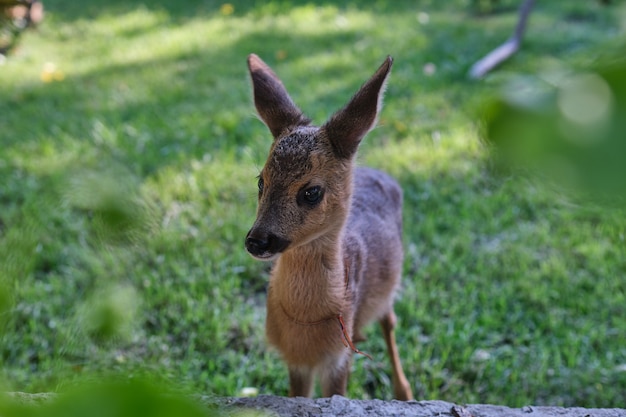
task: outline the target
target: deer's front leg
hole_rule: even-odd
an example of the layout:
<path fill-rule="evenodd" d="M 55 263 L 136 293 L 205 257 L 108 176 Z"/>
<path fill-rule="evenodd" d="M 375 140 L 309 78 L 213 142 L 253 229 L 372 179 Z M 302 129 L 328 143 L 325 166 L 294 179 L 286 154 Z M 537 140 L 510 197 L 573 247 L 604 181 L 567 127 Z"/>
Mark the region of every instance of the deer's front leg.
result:
<path fill-rule="evenodd" d="M 314 374 L 311 370 L 304 370 L 304 369 L 289 367 L 289 378 L 290 386 L 289 397 L 311 397 L 313 392 Z"/>
<path fill-rule="evenodd" d="M 348 355 L 343 356 L 335 363 L 322 370 L 321 377 L 321 381 L 322 397 L 329 397 L 336 395 L 346 396 L 348 379 L 349 377 L 351 362 L 351 353 L 347 354 Z"/>

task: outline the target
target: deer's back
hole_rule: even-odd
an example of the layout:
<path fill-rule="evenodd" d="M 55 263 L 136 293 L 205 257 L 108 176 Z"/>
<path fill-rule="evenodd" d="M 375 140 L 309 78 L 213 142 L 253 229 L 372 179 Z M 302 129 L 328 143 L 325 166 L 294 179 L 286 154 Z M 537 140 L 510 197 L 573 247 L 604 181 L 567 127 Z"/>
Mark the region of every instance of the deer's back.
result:
<path fill-rule="evenodd" d="M 352 204 L 348 219 L 348 227 L 361 230 L 365 233 L 373 227 L 379 226 L 385 229 L 390 228 L 401 236 L 402 220 L 402 190 L 396 180 L 386 173 L 370 168 L 360 167 L 355 170 L 354 177 L 354 184 Z"/>
<path fill-rule="evenodd" d="M 355 172 L 352 206 L 348 218 L 344 240 L 344 252 L 349 263 L 350 281 L 357 312 L 355 319 L 355 330 L 357 334 L 360 327 L 384 314 L 393 302 L 393 294 L 400 278 L 403 259 L 402 236 L 402 191 L 396 180 L 384 173 L 370 168 L 358 168 Z"/>

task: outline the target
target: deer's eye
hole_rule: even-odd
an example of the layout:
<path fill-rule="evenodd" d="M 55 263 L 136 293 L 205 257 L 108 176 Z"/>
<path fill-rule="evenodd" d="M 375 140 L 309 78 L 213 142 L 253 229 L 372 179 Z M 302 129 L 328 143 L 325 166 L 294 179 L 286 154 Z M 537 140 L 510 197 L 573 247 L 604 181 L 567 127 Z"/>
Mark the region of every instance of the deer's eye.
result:
<path fill-rule="evenodd" d="M 300 203 L 304 203 L 310 206 L 314 206 L 318 204 L 322 199 L 323 195 L 323 189 L 319 186 L 314 186 L 312 187 L 306 188 L 300 191 L 298 199 Z"/>
<path fill-rule="evenodd" d="M 258 182 L 258 192 L 260 196 L 263 192 L 264 188 L 264 182 L 262 177 L 259 177 Z"/>

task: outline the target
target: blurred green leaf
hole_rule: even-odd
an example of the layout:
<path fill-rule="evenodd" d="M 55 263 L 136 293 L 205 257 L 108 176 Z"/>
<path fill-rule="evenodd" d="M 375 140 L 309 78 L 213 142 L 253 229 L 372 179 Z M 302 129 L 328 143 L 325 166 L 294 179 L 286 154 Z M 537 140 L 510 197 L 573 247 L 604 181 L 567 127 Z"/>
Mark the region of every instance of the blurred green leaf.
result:
<path fill-rule="evenodd" d="M 98 243 L 110 243 L 115 244 L 136 243 L 151 230 L 150 217 L 146 199 L 142 198 L 136 178 L 126 169 L 115 165 L 107 168 L 85 169 L 75 171 L 68 175 L 69 186 L 65 196 L 69 205 L 88 214 L 91 219 L 91 226 Z"/>
<path fill-rule="evenodd" d="M 4 417 L 86 417 L 135 417 L 139 416 L 152 417 L 207 417 L 216 414 L 207 407 L 203 406 L 180 394 L 171 393 L 165 388 L 141 379 L 119 379 L 98 383 L 87 383 L 82 387 L 60 395 L 41 404 L 35 405 L 6 400 L 0 403 L 0 414 Z"/>
<path fill-rule="evenodd" d="M 86 332 L 93 338 L 98 341 L 103 342 L 113 339 L 117 339 L 128 340 L 131 335 L 134 323 L 139 307 L 138 295 L 132 287 L 128 286 L 117 285 L 98 290 L 92 295 L 84 306 L 81 316 L 84 316 L 84 323 Z"/>
<path fill-rule="evenodd" d="M 577 73 L 565 75 L 551 85 L 536 79 L 514 84 L 501 96 L 489 105 L 485 113 L 487 122 L 486 136 L 489 143 L 494 145 L 496 161 L 501 169 L 522 168 L 539 174 L 551 182 L 603 202 L 623 203 L 626 197 L 626 60 L 585 73 Z"/>

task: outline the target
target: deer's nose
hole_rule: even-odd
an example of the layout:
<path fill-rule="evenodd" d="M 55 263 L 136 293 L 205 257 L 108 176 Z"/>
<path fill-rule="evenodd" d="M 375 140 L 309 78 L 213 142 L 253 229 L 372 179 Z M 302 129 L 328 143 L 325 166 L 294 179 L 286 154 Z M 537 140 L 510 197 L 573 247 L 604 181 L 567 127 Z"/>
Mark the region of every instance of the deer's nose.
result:
<path fill-rule="evenodd" d="M 269 239 L 262 239 L 251 237 L 247 237 L 246 242 L 246 247 L 248 251 L 254 254 L 262 252 L 266 250 L 270 246 Z"/>
<path fill-rule="evenodd" d="M 246 238 L 245 245 L 248 252 L 252 255 L 258 258 L 269 258 L 285 250 L 290 243 L 291 242 L 272 233 L 262 233 L 253 229 L 248 234 Z"/>

